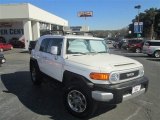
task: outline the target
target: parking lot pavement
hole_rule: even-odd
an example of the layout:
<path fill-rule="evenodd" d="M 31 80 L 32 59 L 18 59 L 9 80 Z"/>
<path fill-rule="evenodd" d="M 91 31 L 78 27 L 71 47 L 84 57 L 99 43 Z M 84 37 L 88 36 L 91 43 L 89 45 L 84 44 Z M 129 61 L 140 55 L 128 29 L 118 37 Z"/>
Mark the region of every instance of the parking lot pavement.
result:
<path fill-rule="evenodd" d="M 29 70 L 29 59 L 30 55 L 26 52 L 22 50 L 17 49 L 10 51 L 4 52 L 7 62 L 0 67 L 0 120 L 79 120 L 69 114 L 68 114 L 64 108 L 63 103 L 63 98 L 62 91 L 59 87 L 55 87 L 55 86 L 49 83 L 45 83 L 38 87 L 33 86 L 31 82 Z M 159 88 L 160 82 L 160 76 L 159 78 L 160 70 L 160 59 L 151 58 L 141 53 L 140 54 L 130 53 L 116 49 L 111 48 L 110 52 L 116 54 L 126 56 L 137 60 L 141 62 L 144 66 L 145 72 L 145 76 L 150 80 L 148 89 L 147 93 L 143 95 L 122 103 L 116 106 L 111 106 L 103 105 L 97 110 L 96 114 L 88 119 L 95 120 L 159 120 L 160 118 L 160 87 Z"/>

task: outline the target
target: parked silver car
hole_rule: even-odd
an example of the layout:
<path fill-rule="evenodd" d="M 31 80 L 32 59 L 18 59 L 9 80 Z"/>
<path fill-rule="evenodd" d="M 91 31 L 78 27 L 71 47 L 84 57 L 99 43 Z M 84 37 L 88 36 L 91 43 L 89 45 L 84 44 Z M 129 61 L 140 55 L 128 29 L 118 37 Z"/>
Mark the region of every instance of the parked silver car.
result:
<path fill-rule="evenodd" d="M 147 54 L 149 56 L 153 56 L 157 58 L 159 58 L 160 56 L 160 40 L 148 40 L 146 41 L 145 41 L 142 52 L 145 54 Z"/>

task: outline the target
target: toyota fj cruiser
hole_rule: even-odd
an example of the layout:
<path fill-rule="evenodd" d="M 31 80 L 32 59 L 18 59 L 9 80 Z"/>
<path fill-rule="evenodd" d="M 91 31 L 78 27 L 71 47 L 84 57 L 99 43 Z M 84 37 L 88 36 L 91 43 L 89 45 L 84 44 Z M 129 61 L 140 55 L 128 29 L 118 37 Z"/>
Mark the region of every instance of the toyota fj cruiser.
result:
<path fill-rule="evenodd" d="M 104 39 L 87 36 L 65 35 L 45 35 L 40 37 L 36 44 L 35 49 L 32 50 L 30 61 L 30 70 L 32 82 L 36 85 L 40 85 L 42 82 L 42 76 L 46 75 L 60 82 L 64 87 L 64 101 L 66 109 L 72 114 L 78 117 L 85 117 L 91 114 L 95 109 L 96 103 L 102 102 L 108 104 L 117 104 L 146 92 L 148 85 L 148 80 L 144 76 L 144 70 L 143 65 L 135 60 L 126 57 L 110 54 L 107 46 Z"/>

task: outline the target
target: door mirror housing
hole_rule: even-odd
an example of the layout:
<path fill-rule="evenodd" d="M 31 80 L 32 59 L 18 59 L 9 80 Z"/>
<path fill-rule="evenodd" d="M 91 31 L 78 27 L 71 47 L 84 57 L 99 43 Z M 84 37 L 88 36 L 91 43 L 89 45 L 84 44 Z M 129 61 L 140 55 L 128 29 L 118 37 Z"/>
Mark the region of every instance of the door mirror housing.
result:
<path fill-rule="evenodd" d="M 56 55 L 58 54 L 58 47 L 56 46 L 52 46 L 51 49 L 51 54 Z"/>
<path fill-rule="evenodd" d="M 150 46 L 149 45 L 148 41 L 147 43 L 145 43 L 146 46 Z"/>

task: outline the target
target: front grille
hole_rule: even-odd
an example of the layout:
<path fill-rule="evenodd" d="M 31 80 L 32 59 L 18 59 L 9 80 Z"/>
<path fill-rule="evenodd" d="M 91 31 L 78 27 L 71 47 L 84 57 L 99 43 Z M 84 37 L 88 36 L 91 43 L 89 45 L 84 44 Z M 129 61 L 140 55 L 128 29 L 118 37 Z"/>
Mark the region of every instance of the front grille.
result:
<path fill-rule="evenodd" d="M 131 78 L 136 77 L 139 75 L 139 70 L 135 70 L 137 71 L 133 71 L 125 73 L 121 73 L 120 76 L 120 80 L 122 80 Z"/>

